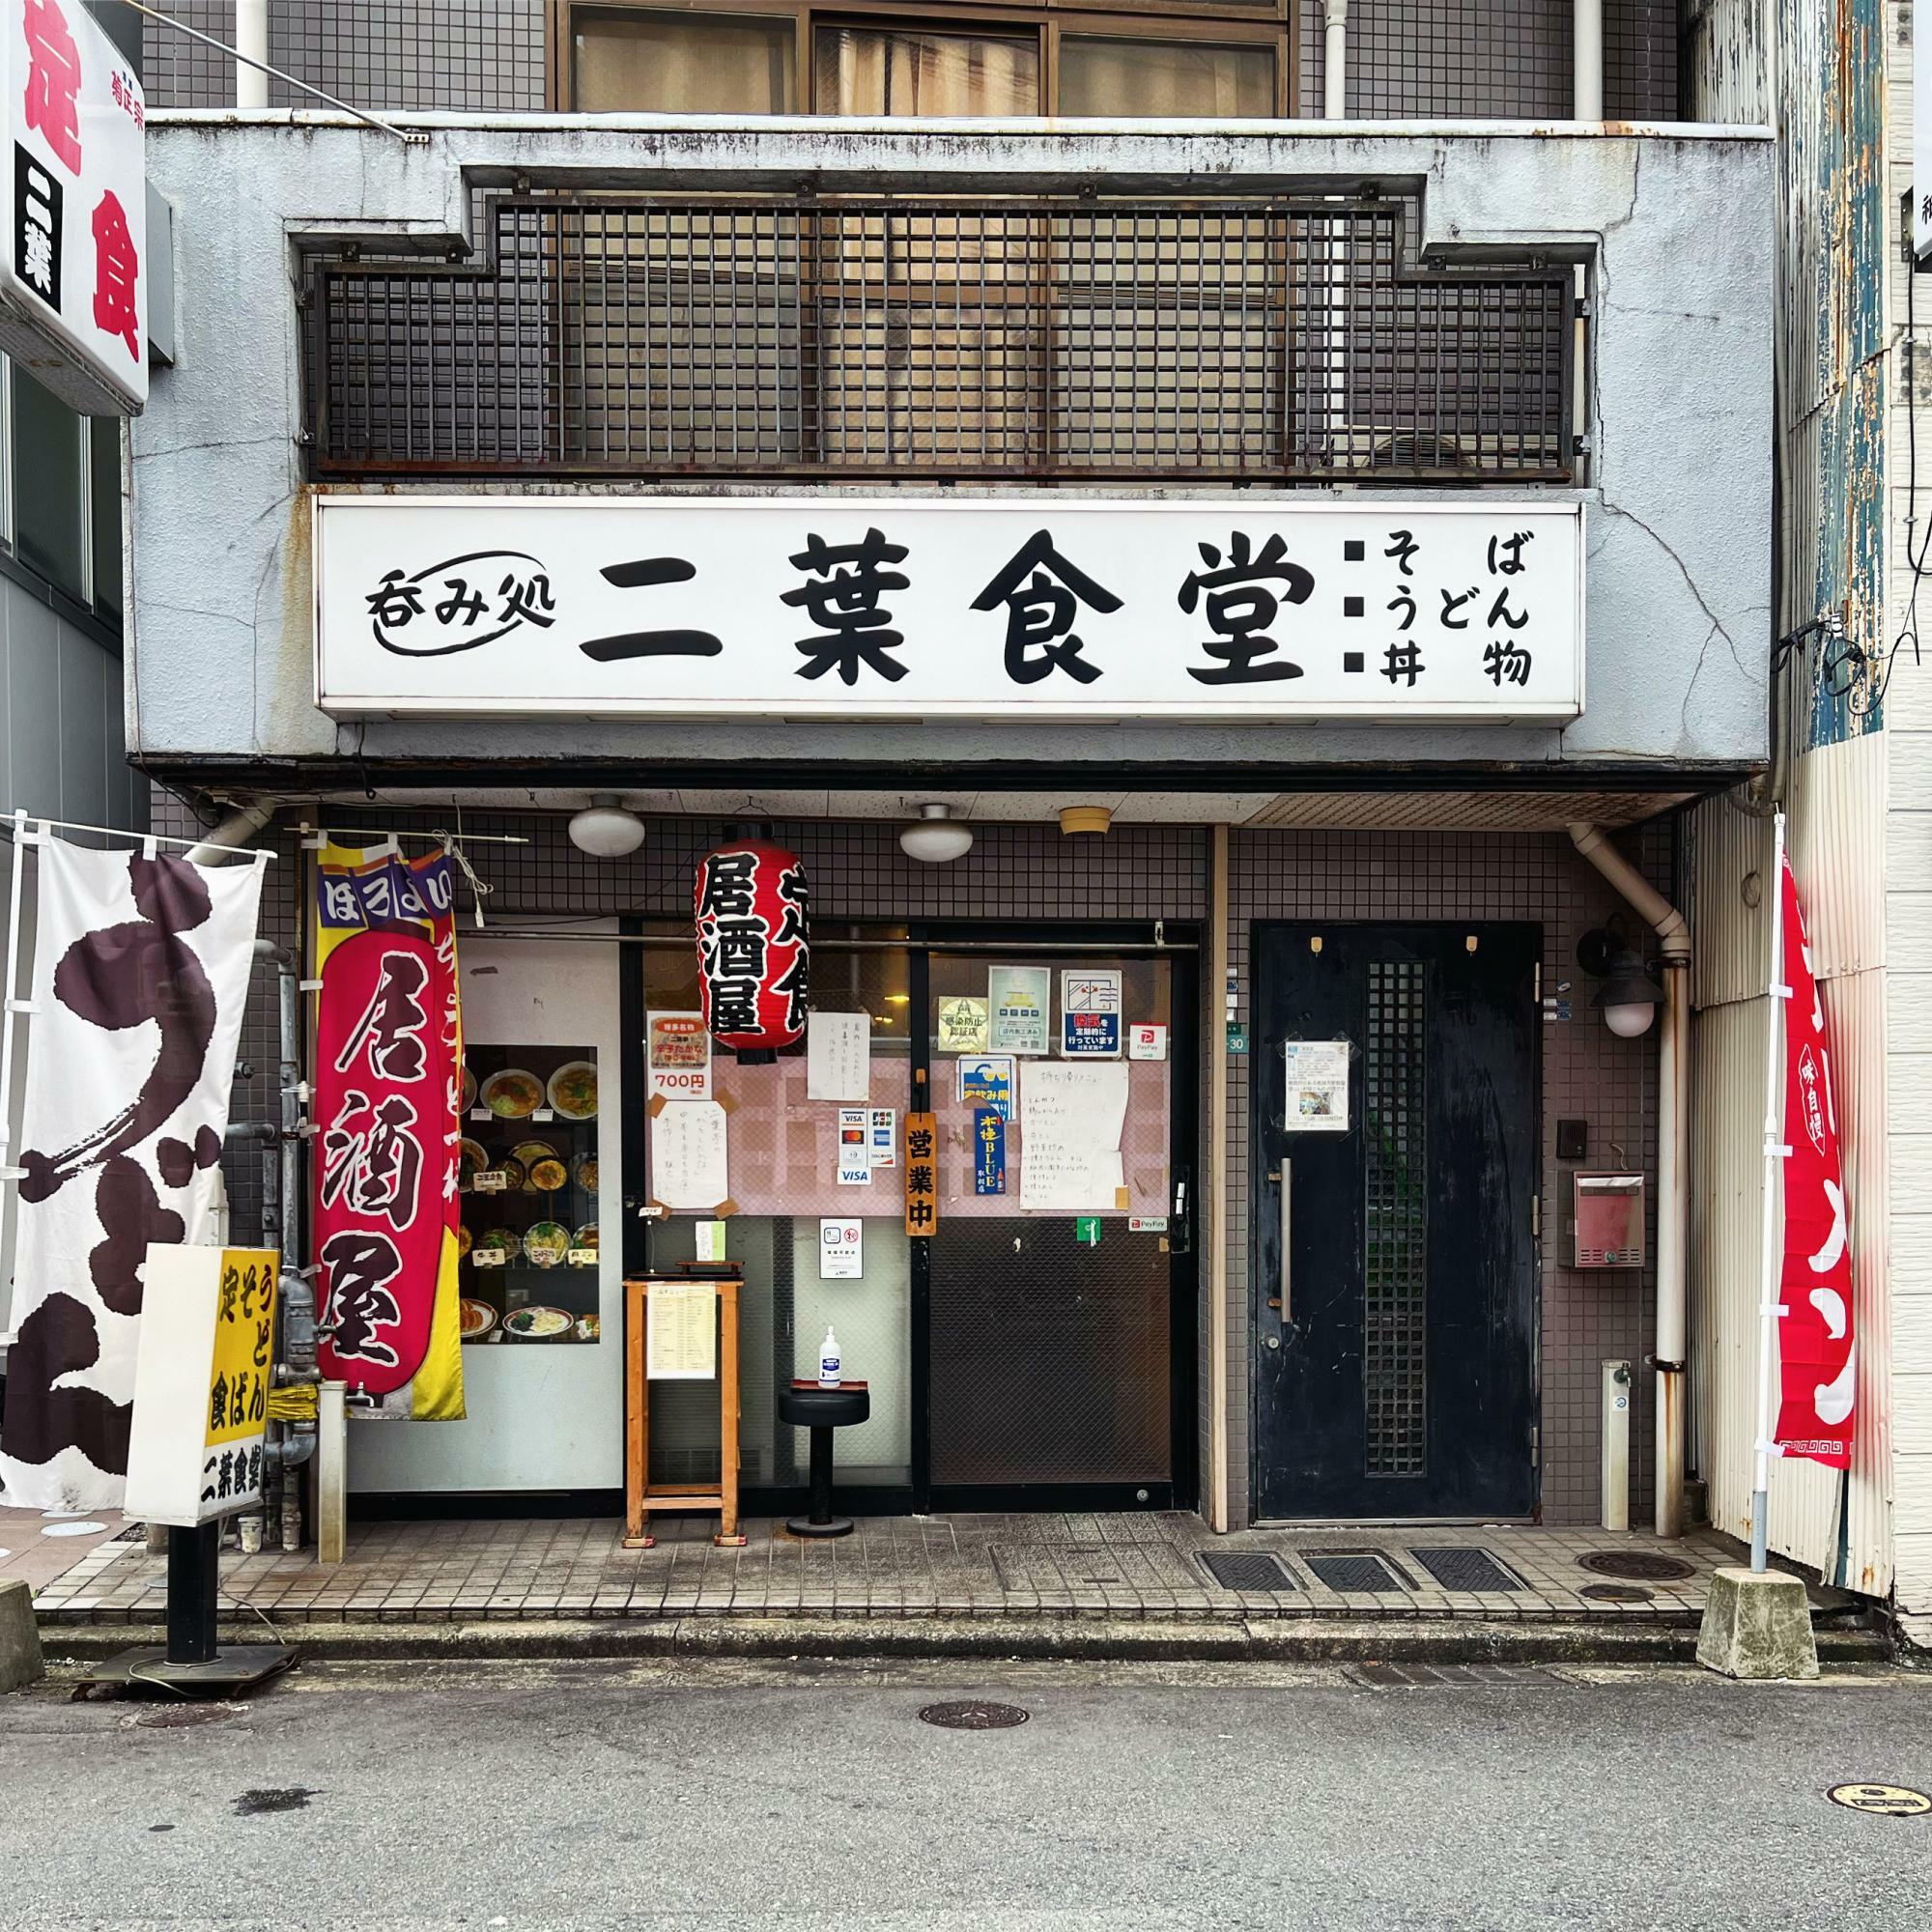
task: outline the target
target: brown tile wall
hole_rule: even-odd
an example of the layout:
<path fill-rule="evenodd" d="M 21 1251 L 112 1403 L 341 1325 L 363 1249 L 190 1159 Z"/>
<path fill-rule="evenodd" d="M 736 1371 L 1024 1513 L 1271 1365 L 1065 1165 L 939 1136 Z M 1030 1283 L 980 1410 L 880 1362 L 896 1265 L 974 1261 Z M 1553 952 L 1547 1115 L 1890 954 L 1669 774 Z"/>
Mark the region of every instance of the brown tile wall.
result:
<path fill-rule="evenodd" d="M 1556 1266 L 1561 1225 L 1553 1147 L 1556 1118 L 1577 1114 L 1591 1122 L 1591 1163 L 1607 1163 L 1612 1141 L 1644 1172 L 1655 1175 L 1656 1040 L 1616 1041 L 1599 1022 L 1573 958 L 1577 935 L 1618 910 L 1618 900 L 1559 835 L 1236 832 L 1231 838 L 1231 945 L 1243 1019 L 1250 1016 L 1250 923 L 1256 919 L 1419 920 L 1459 918 L 1535 921 L 1543 925 L 1545 992 L 1572 979 L 1575 1018 L 1544 1024 L 1545 1260 L 1542 1346 L 1543 1516 L 1559 1524 L 1597 1519 L 1599 1361 L 1613 1354 L 1638 1362 L 1648 1349 L 1655 1275 L 1580 1275 Z M 1102 839 L 1067 839 L 1049 826 L 981 826 L 972 854 L 955 865 L 931 868 L 903 858 L 892 824 L 779 823 L 772 830 L 805 858 L 818 920 L 877 922 L 921 918 L 1206 921 L 1208 895 L 1208 835 L 1195 827 L 1121 827 Z M 654 820 L 642 850 L 624 862 L 592 861 L 570 846 L 560 814 L 465 811 L 463 830 L 528 838 L 527 846 L 471 846 L 494 913 L 684 916 L 696 858 L 734 828 L 716 821 Z M 1231 1178 L 1229 1432 L 1233 1520 L 1246 1523 L 1248 1491 L 1247 1059 L 1233 1057 L 1227 1132 Z M 243 1033 L 234 1118 L 270 1118 L 276 1052 L 272 974 L 260 967 Z M 285 943 L 298 939 L 298 848 L 293 832 L 280 830 L 265 896 L 263 935 Z M 253 1239 L 261 1214 L 260 1159 L 245 1152 L 228 1164 L 236 1237 Z M 1651 1457 L 1648 1379 L 1639 1374 L 1633 1437 L 1636 1520 L 1648 1507 Z M 335 809 L 327 813 L 330 825 L 410 829 L 455 823 L 455 815 Z M 1667 889 L 1668 828 L 1633 835 L 1627 849 Z M 156 790 L 155 830 L 193 835 L 196 828 L 178 799 Z M 1203 960 L 1204 1025 L 1221 1024 L 1221 966 Z M 1203 1346 L 1201 1408 L 1205 1439 L 1207 1351 Z"/>

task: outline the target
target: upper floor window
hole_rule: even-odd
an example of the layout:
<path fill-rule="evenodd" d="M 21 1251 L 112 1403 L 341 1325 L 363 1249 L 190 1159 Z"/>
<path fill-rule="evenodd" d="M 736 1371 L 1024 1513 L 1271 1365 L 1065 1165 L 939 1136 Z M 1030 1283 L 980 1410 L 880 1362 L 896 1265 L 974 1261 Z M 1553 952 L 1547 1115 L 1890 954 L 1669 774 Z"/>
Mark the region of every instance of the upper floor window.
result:
<path fill-rule="evenodd" d="M 1101 117 L 1273 117 L 1289 109 L 1289 40 L 1280 0 L 1180 0 L 1157 10 L 1103 12 L 1108 0 L 1060 0 L 986 13 L 938 2 L 911 22 L 832 0 L 806 0 L 784 9 L 764 0 L 717 0 L 699 12 L 646 1 L 568 5 L 569 69 L 558 77 L 558 106 L 583 111 L 948 117 L 1064 115 Z"/>
<path fill-rule="evenodd" d="M 0 420 L 4 420 L 4 491 L 0 491 L 0 539 L 14 563 L 57 592 L 118 630 L 122 611 L 122 552 L 119 419 L 81 417 L 8 358 L 0 356 Z"/>

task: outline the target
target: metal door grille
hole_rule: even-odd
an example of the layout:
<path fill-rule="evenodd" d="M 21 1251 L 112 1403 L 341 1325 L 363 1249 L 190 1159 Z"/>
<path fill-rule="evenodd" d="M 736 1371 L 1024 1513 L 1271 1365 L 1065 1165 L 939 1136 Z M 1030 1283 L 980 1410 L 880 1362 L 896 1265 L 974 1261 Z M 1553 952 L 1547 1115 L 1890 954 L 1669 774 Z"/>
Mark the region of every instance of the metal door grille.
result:
<path fill-rule="evenodd" d="M 1576 281 L 1569 267 L 1436 269 L 1416 261 L 1414 199 L 1054 204 L 953 200 L 693 201 L 532 197 L 490 204 L 491 260 L 480 268 L 390 261 L 321 261 L 310 287 L 309 382 L 316 468 L 321 474 L 474 473 L 1130 476 L 1571 481 L 1571 364 Z"/>
<path fill-rule="evenodd" d="M 1413 962 L 1378 962 L 1368 965 L 1368 1021 L 1364 1050 L 1365 1106 L 1363 1380 L 1366 1409 L 1366 1473 L 1380 1477 L 1416 1477 L 1426 1470 L 1426 1322 L 1425 968 Z"/>

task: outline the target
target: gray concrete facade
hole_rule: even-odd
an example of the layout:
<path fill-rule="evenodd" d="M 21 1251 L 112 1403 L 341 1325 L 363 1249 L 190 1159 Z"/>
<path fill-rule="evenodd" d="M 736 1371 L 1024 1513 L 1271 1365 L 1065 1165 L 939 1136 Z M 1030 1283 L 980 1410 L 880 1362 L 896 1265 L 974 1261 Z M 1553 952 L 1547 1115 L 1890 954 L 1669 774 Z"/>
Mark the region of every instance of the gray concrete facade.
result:
<path fill-rule="evenodd" d="M 1764 756 L 1771 565 L 1772 239 L 1769 224 L 1738 213 L 1769 207 L 1774 149 L 1759 130 L 1362 123 L 1299 133 L 1291 124 L 759 121 L 733 123 L 657 117 L 412 117 L 418 145 L 330 116 L 201 112 L 153 118 L 149 167 L 182 215 L 178 256 L 183 330 L 177 366 L 156 373 L 149 412 L 135 424 L 128 742 L 158 764 L 327 762 L 354 751 L 370 760 L 580 759 L 738 766 L 778 758 L 839 761 L 1225 768 L 1463 766 L 1473 774 L 1529 765 L 1575 782 L 1611 766 L 1724 775 Z M 1587 506 L 1589 663 L 1584 715 L 1557 726 L 908 725 L 759 723 L 332 721 L 315 707 L 298 314 L 292 282 L 300 251 L 343 244 L 438 253 L 471 238 L 471 190 L 492 185 L 790 190 L 809 178 L 825 190 L 1108 191 L 1311 192 L 1347 182 L 1422 186 L 1425 247 L 1446 263 L 1532 250 L 1590 269 L 1590 484 L 1580 490 L 1496 490 Z M 1365 501 L 1417 494 L 1357 491 Z"/>

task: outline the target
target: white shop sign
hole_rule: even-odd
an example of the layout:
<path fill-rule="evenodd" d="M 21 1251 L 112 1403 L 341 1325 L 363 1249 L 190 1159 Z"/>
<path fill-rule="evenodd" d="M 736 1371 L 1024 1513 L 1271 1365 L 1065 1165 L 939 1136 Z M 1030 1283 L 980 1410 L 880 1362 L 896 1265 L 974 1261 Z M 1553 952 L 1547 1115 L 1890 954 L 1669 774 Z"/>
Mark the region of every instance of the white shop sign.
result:
<path fill-rule="evenodd" d="M 7 219 L 6 244 L 0 247 L 0 347 L 69 405 L 97 415 L 141 412 L 148 392 L 146 190 L 144 164 L 145 100 L 131 66 L 79 0 L 0 0 L 0 95 L 6 138 L 0 161 Z"/>
<path fill-rule="evenodd" d="M 1301 503 L 1278 497 L 1160 503 L 1064 499 L 323 497 L 315 500 L 319 703 L 335 714 L 1075 719 L 1165 718 L 1564 721 L 1579 715 L 1583 690 L 1582 516 L 1578 505 L 1479 502 Z"/>

